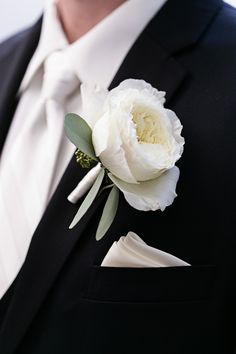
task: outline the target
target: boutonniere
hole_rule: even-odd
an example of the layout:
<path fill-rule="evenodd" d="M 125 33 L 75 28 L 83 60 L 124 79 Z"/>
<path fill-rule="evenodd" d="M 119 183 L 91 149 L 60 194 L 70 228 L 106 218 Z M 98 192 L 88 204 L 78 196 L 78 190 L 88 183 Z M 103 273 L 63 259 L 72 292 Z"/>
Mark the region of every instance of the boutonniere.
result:
<path fill-rule="evenodd" d="M 84 117 L 82 118 L 72 113 L 66 115 L 65 122 L 66 135 L 76 147 L 76 160 L 83 168 L 91 168 L 68 198 L 72 203 L 76 203 L 87 191 L 88 193 L 69 227 L 74 227 L 84 215 L 98 194 L 104 189 L 111 188 L 97 229 L 96 240 L 101 239 L 110 227 L 116 214 L 119 200 L 119 192 L 123 193 L 126 200 L 133 208 L 143 211 L 155 211 L 159 209 L 163 211 L 166 207 L 172 204 L 176 195 L 176 185 L 179 178 L 179 170 L 175 163 L 181 156 L 183 151 L 184 139 L 181 135 L 182 127 L 180 121 L 174 112 L 164 107 L 165 97 L 165 92 L 159 91 L 143 80 L 128 79 L 124 81 L 117 87 L 109 91 L 97 87 L 93 88 L 87 85 L 82 85 L 81 89 Z"/>

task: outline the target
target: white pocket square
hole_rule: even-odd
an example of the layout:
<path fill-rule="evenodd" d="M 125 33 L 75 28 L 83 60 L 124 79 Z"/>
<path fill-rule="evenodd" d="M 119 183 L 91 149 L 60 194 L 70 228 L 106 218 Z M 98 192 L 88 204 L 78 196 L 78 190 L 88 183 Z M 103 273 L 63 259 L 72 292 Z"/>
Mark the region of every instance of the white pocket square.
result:
<path fill-rule="evenodd" d="M 168 253 L 164 252 L 160 250 L 147 245 L 138 235 L 133 232 L 129 232 L 126 236 L 122 236 L 118 241 L 114 242 L 105 257 L 101 265 L 101 266 L 118 267 L 159 267 L 182 266 L 189 266 L 191 265 L 182 260 Z"/>

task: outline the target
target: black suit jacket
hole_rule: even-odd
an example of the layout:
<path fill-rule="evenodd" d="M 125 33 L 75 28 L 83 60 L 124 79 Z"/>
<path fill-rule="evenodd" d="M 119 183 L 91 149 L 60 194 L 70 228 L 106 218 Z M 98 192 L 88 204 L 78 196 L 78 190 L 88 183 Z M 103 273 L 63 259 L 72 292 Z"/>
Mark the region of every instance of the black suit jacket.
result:
<path fill-rule="evenodd" d="M 235 219 L 236 171 L 235 157 L 236 139 L 236 11 L 219 0 L 169 0 L 140 36 L 123 62 L 111 85 L 112 88 L 127 78 L 138 78 L 146 80 L 159 89 L 167 92 L 167 107 L 175 111 L 183 124 L 186 142 L 184 154 L 178 165 L 181 172 L 177 190 L 178 195 L 173 204 L 163 212 L 140 212 L 130 207 L 121 196 L 117 217 L 106 236 L 98 243 L 95 239 L 95 231 L 106 197 L 105 193 L 100 196 L 78 226 L 69 231 L 68 227 L 78 207 L 69 203 L 66 198 L 86 172 L 72 159 L 33 237 L 26 260 L 16 280 L 0 303 L 0 354 L 101 354 L 130 353 L 191 354 L 223 354 L 233 353 L 235 344 L 235 284 L 236 262 Z M 16 94 L 28 64 L 38 43 L 41 26 L 41 20 L 35 26 L 3 43 L 0 48 L 0 149 L 3 146 L 17 102 Z M 179 257 L 190 263 L 192 267 L 148 268 L 108 268 L 100 267 L 101 262 L 112 243 L 130 230 L 136 232 L 149 244 Z"/>

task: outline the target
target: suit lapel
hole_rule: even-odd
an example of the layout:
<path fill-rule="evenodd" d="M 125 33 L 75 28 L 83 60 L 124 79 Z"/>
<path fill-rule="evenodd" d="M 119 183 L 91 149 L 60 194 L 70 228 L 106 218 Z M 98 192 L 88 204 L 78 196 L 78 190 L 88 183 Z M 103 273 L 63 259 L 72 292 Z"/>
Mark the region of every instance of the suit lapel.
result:
<path fill-rule="evenodd" d="M 129 53 L 111 84 L 113 88 L 126 78 L 142 79 L 148 82 L 158 89 L 166 92 L 167 103 L 171 98 L 176 90 L 181 84 L 186 76 L 186 72 L 171 55 L 164 50 L 145 32 L 143 34 L 134 45 L 132 49 Z M 148 53 L 147 55 L 143 55 L 143 53 Z"/>
<path fill-rule="evenodd" d="M 79 168 L 73 159 L 72 159 L 41 221 L 33 237 L 27 257 L 16 282 L 14 294 L 0 334 L 0 346 L 5 354 L 13 353 L 32 321 L 47 295 L 57 276 L 75 245 L 83 234 L 89 222 L 98 208 L 103 204 L 103 196 L 97 199 L 78 227 L 68 232 L 68 226 L 78 207 L 67 202 L 67 196 L 86 172 Z M 209 0 L 206 6 L 204 1 L 195 1 L 181 0 L 181 12 L 176 11 L 176 1 L 169 0 L 163 8 L 152 21 L 134 45 L 127 56 L 112 83 L 111 88 L 117 85 L 126 78 L 135 78 L 144 79 L 159 89 L 166 91 L 168 102 L 172 98 L 186 77 L 186 73 L 174 58 L 173 54 L 196 42 L 218 8 L 218 1 Z M 188 13 L 188 28 L 187 32 L 182 22 L 186 20 L 186 5 Z M 201 15 L 199 23 L 195 20 Z M 171 28 L 169 24 L 173 21 Z"/>
<path fill-rule="evenodd" d="M 0 105 L 1 109 L 0 114 L 0 154 L 2 149 L 17 103 L 17 93 L 27 67 L 32 56 L 37 46 L 39 38 L 41 26 L 41 18 L 34 27 L 20 34 L 12 40 L 3 44 L 4 47 L 1 52 L 0 61 L 1 72 L 0 73 L 1 77 L 0 86 Z"/>
<path fill-rule="evenodd" d="M 177 3 L 176 0 L 168 0 L 161 10 L 149 24 L 145 30 L 138 39 L 125 59 L 120 69 L 112 82 L 111 87 L 118 85 L 123 79 L 130 78 L 143 79 L 150 83 L 159 90 L 166 91 L 167 105 L 170 100 L 176 91 L 187 77 L 187 73 L 175 58 L 184 50 L 194 45 L 199 39 L 204 32 L 209 23 L 219 11 L 222 5 L 222 0 L 208 0 L 204 2 L 203 0 L 182 0 Z"/>

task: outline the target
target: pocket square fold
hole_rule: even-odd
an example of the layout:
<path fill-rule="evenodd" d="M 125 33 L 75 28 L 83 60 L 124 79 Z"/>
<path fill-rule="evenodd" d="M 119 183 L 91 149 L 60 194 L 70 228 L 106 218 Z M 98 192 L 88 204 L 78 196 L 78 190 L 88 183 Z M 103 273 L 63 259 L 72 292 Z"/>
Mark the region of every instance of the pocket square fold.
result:
<path fill-rule="evenodd" d="M 152 247 L 146 244 L 138 235 L 133 232 L 129 232 L 126 236 L 122 236 L 118 241 L 114 242 L 105 257 L 101 265 L 101 266 L 118 267 L 160 267 L 183 266 L 189 266 L 191 265 L 182 260 L 168 253 L 162 251 L 158 249 Z"/>

